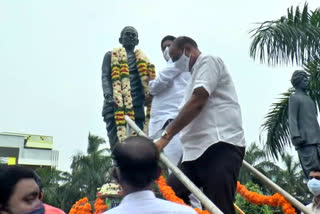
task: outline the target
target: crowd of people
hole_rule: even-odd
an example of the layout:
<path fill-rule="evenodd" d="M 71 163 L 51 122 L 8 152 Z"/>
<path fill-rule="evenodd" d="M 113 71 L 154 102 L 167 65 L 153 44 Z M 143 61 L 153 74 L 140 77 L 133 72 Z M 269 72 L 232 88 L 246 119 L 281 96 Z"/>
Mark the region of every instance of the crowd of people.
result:
<path fill-rule="evenodd" d="M 105 100 L 102 114 L 106 123 L 115 166 L 113 176 L 123 189 L 123 199 L 119 206 L 107 211 L 106 214 L 139 213 L 191 213 L 196 214 L 194 210 L 189 207 L 156 198 L 152 190 L 154 181 L 158 178 L 161 172 L 159 165 L 159 154 L 163 151 L 170 161 L 179 167 L 184 174 L 225 214 L 235 214 L 234 202 L 237 180 L 245 153 L 245 141 L 240 108 L 235 88 L 230 74 L 221 58 L 201 52 L 195 40 L 186 36 L 176 37 L 169 35 L 163 38 L 160 44 L 161 50 L 167 63 L 166 68 L 159 70 L 156 76 L 149 75 L 148 80 L 149 94 L 143 94 L 143 88 L 146 88 L 136 65 L 137 61 L 135 47 L 139 43 L 137 30 L 132 27 L 127 27 L 122 30 L 119 40 L 123 47 L 127 57 L 128 68 L 128 75 L 121 79 L 120 84 L 128 80 L 131 85 L 129 99 L 125 96 L 123 101 L 116 100 L 118 91 L 114 91 L 119 77 L 115 77 L 114 60 L 113 56 L 118 52 L 109 52 L 105 55 L 102 68 L 102 82 Z M 65 213 L 58 209 L 42 203 L 43 194 L 40 179 L 32 170 L 17 166 L 0 168 L 0 214 L 22 214 Z M 127 104 L 123 108 L 130 113 L 139 127 L 143 128 L 145 117 L 143 109 L 146 102 L 152 99 L 148 138 L 139 136 L 123 137 L 121 130 L 121 122 L 117 121 L 121 112 L 120 104 Z M 201 207 L 199 200 L 187 189 L 175 175 L 171 173 L 168 177 L 168 183 L 173 189 L 178 197 L 194 207 Z M 308 187 L 315 196 L 313 202 L 308 206 L 320 214 L 320 171 L 310 169 Z M 122 143 L 116 143 L 123 138 Z"/>

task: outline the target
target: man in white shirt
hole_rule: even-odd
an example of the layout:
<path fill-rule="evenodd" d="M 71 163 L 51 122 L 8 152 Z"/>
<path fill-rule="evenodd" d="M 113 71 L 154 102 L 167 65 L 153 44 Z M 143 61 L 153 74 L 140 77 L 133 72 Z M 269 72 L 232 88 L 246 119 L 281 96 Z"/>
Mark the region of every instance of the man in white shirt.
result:
<path fill-rule="evenodd" d="M 234 214 L 235 212 L 233 205 L 237 179 L 244 155 L 245 151 L 245 143 L 244 134 L 242 126 L 241 112 L 233 82 L 223 62 L 220 58 L 209 55 L 202 54 L 199 50 L 196 43 L 193 39 L 184 36 L 176 39 L 170 47 L 170 56 L 174 63 L 187 63 L 192 74 L 191 81 L 186 91 L 185 98 L 185 104 L 174 121 L 168 127 L 156 144 L 159 150 L 162 150 L 179 131 L 181 135 L 181 141 L 183 148 L 183 158 L 180 168 L 197 186 L 202 188 L 204 193 L 214 202 L 224 214 Z M 174 175 L 170 175 L 168 179 L 168 183 L 183 200 L 188 201 L 188 196 L 190 193 L 178 179 Z"/>
<path fill-rule="evenodd" d="M 155 79 L 151 80 L 149 83 L 150 94 L 153 96 L 151 110 L 151 117 L 149 127 L 149 135 L 152 139 L 156 139 L 160 138 L 162 133 L 170 122 L 177 116 L 179 111 L 178 109 L 183 99 L 185 90 L 189 81 L 191 76 L 189 71 L 187 73 L 187 65 L 173 63 L 169 55 L 169 48 L 173 41 L 174 41 L 175 37 L 168 35 L 163 38 L 161 42 L 161 48 L 164 57 L 167 62 L 167 67 L 159 72 L 158 73 Z M 176 135 L 164 149 L 164 153 L 173 164 L 177 165 L 182 155 L 182 146 L 178 135 Z"/>
<path fill-rule="evenodd" d="M 159 176 L 161 170 L 158 164 L 159 160 L 159 153 L 154 143 L 149 138 L 135 136 L 127 138 L 123 143 L 118 143 L 113 150 L 113 156 L 117 166 L 115 169 L 113 174 L 120 185 L 121 185 L 124 197 L 119 206 L 113 208 L 104 214 L 142 214 L 140 213 L 149 214 L 196 214 L 196 212 L 190 207 L 182 205 L 156 198 L 154 193 L 152 191 L 152 185 Z"/>
<path fill-rule="evenodd" d="M 317 170 L 312 170 L 309 174 L 309 180 L 307 185 L 309 190 L 314 196 L 312 202 L 306 206 L 311 209 L 313 213 L 318 214 L 320 214 L 320 172 Z"/>

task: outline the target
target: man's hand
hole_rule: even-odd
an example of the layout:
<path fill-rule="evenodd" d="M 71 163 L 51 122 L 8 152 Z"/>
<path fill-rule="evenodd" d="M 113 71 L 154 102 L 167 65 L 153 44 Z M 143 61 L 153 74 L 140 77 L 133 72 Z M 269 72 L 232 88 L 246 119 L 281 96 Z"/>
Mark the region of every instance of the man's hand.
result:
<path fill-rule="evenodd" d="M 169 143 L 169 140 L 165 138 L 161 137 L 160 139 L 155 142 L 157 143 L 155 143 L 157 148 L 159 152 L 161 152 L 165 146 Z"/>

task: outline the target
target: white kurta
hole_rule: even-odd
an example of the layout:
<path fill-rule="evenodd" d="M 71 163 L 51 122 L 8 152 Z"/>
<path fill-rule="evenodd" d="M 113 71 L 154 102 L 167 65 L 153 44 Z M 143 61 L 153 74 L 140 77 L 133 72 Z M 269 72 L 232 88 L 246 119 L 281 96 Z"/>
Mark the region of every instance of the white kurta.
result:
<path fill-rule="evenodd" d="M 111 209 L 102 214 L 142 214 L 140 213 L 149 214 L 197 214 L 194 210 L 187 206 L 168 201 L 161 199 L 156 198 L 152 191 L 138 191 L 140 192 L 135 192 L 128 195 L 124 197 L 119 206 Z"/>
<path fill-rule="evenodd" d="M 167 67 L 159 72 L 158 73 L 155 79 L 149 82 L 150 93 L 153 97 L 151 109 L 151 117 L 149 127 L 149 136 L 154 139 L 161 137 L 165 123 L 170 119 L 175 119 L 179 111 L 179 106 L 181 105 L 187 85 L 190 80 L 191 76 L 190 72 L 186 71 L 181 68 L 177 67 L 170 59 L 167 66 Z M 176 165 L 180 159 L 182 154 L 182 148 L 179 137 L 177 134 L 165 148 L 164 151 L 165 154 L 172 163 Z"/>
<path fill-rule="evenodd" d="M 191 70 L 192 74 L 191 81 L 186 91 L 184 102 L 187 102 L 191 97 L 194 90 L 201 87 L 208 91 L 209 97 L 207 102 L 197 117 L 190 122 L 180 133 L 183 147 L 183 161 L 190 161 L 195 160 L 201 156 L 212 144 L 219 142 L 223 142 L 242 147 L 245 146 L 244 132 L 242 126 L 242 121 L 240 108 L 237 96 L 233 82 L 223 62 L 220 58 L 209 55 L 201 54 L 197 59 Z"/>

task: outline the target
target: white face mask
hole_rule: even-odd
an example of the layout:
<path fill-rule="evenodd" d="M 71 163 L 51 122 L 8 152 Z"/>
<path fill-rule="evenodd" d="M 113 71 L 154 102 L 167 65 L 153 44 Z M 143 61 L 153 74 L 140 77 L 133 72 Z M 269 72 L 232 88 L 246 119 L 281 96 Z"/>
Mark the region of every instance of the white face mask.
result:
<path fill-rule="evenodd" d="M 188 71 L 189 71 L 189 66 L 191 53 L 189 57 L 185 55 L 185 49 L 183 53 L 183 54 L 178 60 L 174 62 L 175 67 L 176 67 L 183 70 Z"/>
<path fill-rule="evenodd" d="M 169 47 L 167 46 L 163 52 L 163 56 L 166 61 L 169 61 L 170 59 L 169 51 Z"/>
<path fill-rule="evenodd" d="M 314 178 L 310 180 L 309 180 L 307 184 L 309 191 L 315 196 L 316 196 L 320 195 L 320 181 Z"/>

